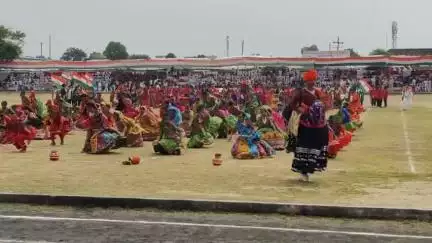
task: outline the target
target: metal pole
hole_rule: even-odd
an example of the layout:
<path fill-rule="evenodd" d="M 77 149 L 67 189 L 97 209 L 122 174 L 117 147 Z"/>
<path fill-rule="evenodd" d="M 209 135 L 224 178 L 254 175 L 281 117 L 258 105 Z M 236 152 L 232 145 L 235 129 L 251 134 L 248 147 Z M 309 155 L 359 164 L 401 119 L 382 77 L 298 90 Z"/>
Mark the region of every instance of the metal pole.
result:
<path fill-rule="evenodd" d="M 43 53 L 43 42 L 41 42 L 40 45 L 40 56 L 42 59 Z"/>
<path fill-rule="evenodd" d="M 339 36 L 337 38 L 337 41 L 334 41 L 333 44 L 336 44 L 336 49 L 337 47 L 336 52 L 337 56 L 339 56 L 339 51 L 342 44 L 343 46 L 344 42 L 341 42 Z"/>
<path fill-rule="evenodd" d="M 230 37 L 228 36 L 226 36 L 226 56 L 229 57 L 230 55 L 229 54 L 229 50 L 230 46 L 229 45 L 229 41 Z"/>
<path fill-rule="evenodd" d="M 244 44 L 245 44 L 244 40 L 242 40 L 241 47 L 241 56 L 244 56 Z"/>

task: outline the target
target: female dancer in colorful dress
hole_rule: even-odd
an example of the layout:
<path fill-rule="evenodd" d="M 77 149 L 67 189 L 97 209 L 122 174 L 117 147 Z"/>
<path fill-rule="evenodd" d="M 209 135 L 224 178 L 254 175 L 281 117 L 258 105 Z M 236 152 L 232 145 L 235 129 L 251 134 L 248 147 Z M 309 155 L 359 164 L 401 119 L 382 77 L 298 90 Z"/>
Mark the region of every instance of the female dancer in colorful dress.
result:
<path fill-rule="evenodd" d="M 126 139 L 126 146 L 129 147 L 143 147 L 144 143 L 142 135 L 143 130 L 142 128 L 135 120 L 124 115 L 119 111 L 114 112 L 114 117 L 117 122 L 117 124 L 120 123 L 125 127 L 123 135 Z"/>
<path fill-rule="evenodd" d="M 329 139 L 328 127 L 326 123 L 325 108 L 324 104 L 320 100 L 320 91 L 315 88 L 315 82 L 317 78 L 317 73 L 315 70 L 311 70 L 304 73 L 303 79 L 306 84 L 305 88 L 294 91 L 293 98 L 291 105 L 292 109 L 301 114 L 299 124 L 296 145 L 292 167 L 293 171 L 301 174 L 304 181 L 309 181 L 309 175 L 317 171 L 324 171 L 327 166 L 327 150 Z"/>
<path fill-rule="evenodd" d="M 197 112 L 194 116 L 191 129 L 191 137 L 188 142 L 188 148 L 201 148 L 205 146 L 209 146 L 213 144 L 214 142 L 214 138 L 212 134 L 207 130 L 209 119 L 210 121 L 210 114 L 205 108 L 203 104 L 198 104 L 197 107 Z"/>
<path fill-rule="evenodd" d="M 165 155 L 181 155 L 181 150 L 183 141 L 183 135 L 184 131 L 181 129 L 180 125 L 182 121 L 181 117 L 181 113 L 179 109 L 169 104 L 166 104 L 161 111 L 163 119 L 161 123 L 161 128 L 160 135 L 159 139 L 153 142 L 154 152 Z"/>
<path fill-rule="evenodd" d="M 215 139 L 216 138 L 227 138 L 230 133 L 228 132 L 230 131 L 234 129 L 235 129 L 236 119 L 236 118 L 230 115 L 227 104 L 223 99 L 214 111 L 213 110 L 213 115 L 210 119 L 208 123 L 211 124 L 208 128 L 208 129 Z"/>
<path fill-rule="evenodd" d="M 239 117 L 236 128 L 239 136 L 238 136 L 233 145 L 231 151 L 232 156 L 237 159 L 253 159 L 270 157 L 275 155 L 275 151 L 268 143 L 261 139 L 261 134 L 255 130 L 249 114 L 245 113 Z"/>
<path fill-rule="evenodd" d="M 2 113 L 0 116 L 0 122 L 4 130 L 4 131 L 0 139 L 0 144 L 12 144 L 21 152 L 26 152 L 28 145 L 33 140 L 36 135 L 36 129 L 32 126 L 26 123 L 27 119 L 27 115 L 21 106 L 19 106 L 14 110 L 14 114 L 6 114 Z"/>
<path fill-rule="evenodd" d="M 257 119 L 258 132 L 262 134 L 262 139 L 268 143 L 276 150 L 285 150 L 285 132 L 284 134 L 285 126 L 284 121 L 280 121 L 280 119 L 277 115 L 273 113 L 272 109 L 269 106 L 265 105 L 259 108 Z"/>
<path fill-rule="evenodd" d="M 122 112 L 125 116 L 133 119 L 139 115 L 139 111 L 135 108 L 131 99 L 126 97 L 125 97 L 121 98 L 121 99 L 124 106 L 122 110 Z"/>
<path fill-rule="evenodd" d="M 139 124 L 143 130 L 142 135 L 144 141 L 153 141 L 157 139 L 160 133 L 160 129 L 161 121 L 160 115 L 158 114 L 150 107 L 141 106 L 140 108 L 140 112 L 136 119 Z"/>
<path fill-rule="evenodd" d="M 115 111 L 110 103 L 101 102 L 101 104 L 100 104 L 103 115 L 107 118 L 107 126 L 112 129 L 117 130 L 117 126 L 115 117 L 114 116 Z"/>
<path fill-rule="evenodd" d="M 362 123 L 358 114 L 353 113 L 352 114 L 348 108 L 349 105 L 347 101 L 343 101 L 342 106 L 339 112 L 342 118 L 342 121 L 346 130 L 350 132 L 354 132 L 355 131 L 362 126 Z"/>
<path fill-rule="evenodd" d="M 102 112 L 99 106 L 93 101 L 88 101 L 86 104 L 86 109 L 88 113 L 89 119 L 89 127 L 87 130 L 87 134 L 86 138 L 82 152 L 86 153 L 95 154 L 106 153 L 113 149 L 117 149 L 121 146 L 121 142 L 120 135 L 117 131 L 109 127 L 106 116 Z"/>
<path fill-rule="evenodd" d="M 185 105 L 185 110 L 182 114 L 182 122 L 181 126 L 183 129 L 185 133 L 186 137 L 190 137 L 193 118 L 194 113 L 193 112 L 191 108 L 190 110 L 190 105 L 188 104 Z"/>
<path fill-rule="evenodd" d="M 56 136 L 58 136 L 60 140 L 60 144 L 64 146 L 64 139 L 66 135 L 70 132 L 71 128 L 69 121 L 64 117 L 62 115 L 62 104 L 56 105 L 58 104 L 54 104 L 50 99 L 46 103 L 47 108 L 48 112 L 48 117 L 46 121 L 46 126 L 48 126 L 50 141 L 51 139 L 51 145 L 54 146 L 56 145 L 55 138 L 56 140 Z"/>

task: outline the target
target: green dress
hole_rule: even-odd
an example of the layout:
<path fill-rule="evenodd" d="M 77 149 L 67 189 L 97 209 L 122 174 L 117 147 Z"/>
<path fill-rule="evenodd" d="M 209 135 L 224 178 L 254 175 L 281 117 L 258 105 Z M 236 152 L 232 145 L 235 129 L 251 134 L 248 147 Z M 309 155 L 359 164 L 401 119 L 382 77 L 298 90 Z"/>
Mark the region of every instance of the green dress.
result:
<path fill-rule="evenodd" d="M 214 143 L 214 139 L 213 134 L 209 132 L 208 127 L 211 126 L 215 126 L 215 124 L 209 124 L 212 123 L 216 123 L 216 121 L 211 122 L 210 116 L 208 112 L 204 109 L 203 109 L 196 114 L 192 123 L 191 137 L 190 138 L 188 142 L 188 148 L 202 148 L 205 146 L 209 146 L 213 144 Z"/>

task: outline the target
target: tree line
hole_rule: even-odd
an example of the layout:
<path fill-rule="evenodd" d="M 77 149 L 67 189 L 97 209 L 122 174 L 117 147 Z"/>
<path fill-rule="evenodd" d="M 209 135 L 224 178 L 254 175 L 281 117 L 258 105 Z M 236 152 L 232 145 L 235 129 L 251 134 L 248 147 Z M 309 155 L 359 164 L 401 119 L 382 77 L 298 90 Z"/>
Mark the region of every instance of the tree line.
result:
<path fill-rule="evenodd" d="M 150 59 L 151 57 L 146 54 L 129 54 L 125 45 L 120 42 L 112 41 L 108 43 L 103 52 L 93 52 L 88 54 L 82 49 L 75 47 L 67 48 L 60 59 L 67 61 L 101 60 L 104 59 L 116 60 L 135 59 Z M 10 28 L 0 25 L 0 60 L 13 60 L 19 58 L 23 52 L 22 50 L 26 34 L 18 30 L 14 30 Z M 388 56 L 390 55 L 388 51 L 384 49 L 379 48 L 372 51 L 369 55 L 383 55 Z M 317 45 L 312 45 L 301 48 L 301 54 L 305 51 L 319 51 Z M 359 57 L 360 55 L 352 49 L 348 49 L 350 52 L 351 57 Z M 176 58 L 175 53 L 169 53 L 164 56 L 166 58 Z M 196 58 L 207 58 L 206 55 L 201 54 L 194 57 Z"/>
<path fill-rule="evenodd" d="M 102 53 L 98 52 L 92 52 L 87 57 L 87 53 L 81 49 L 76 47 L 71 47 L 66 50 L 63 54 L 60 59 L 66 61 L 75 61 L 94 60 L 98 60 L 107 59 L 114 60 L 137 59 L 150 59 L 151 57 L 146 54 L 129 54 L 125 45 L 120 42 L 110 41 Z M 164 58 L 176 58 L 176 55 L 173 53 L 168 53 Z"/>

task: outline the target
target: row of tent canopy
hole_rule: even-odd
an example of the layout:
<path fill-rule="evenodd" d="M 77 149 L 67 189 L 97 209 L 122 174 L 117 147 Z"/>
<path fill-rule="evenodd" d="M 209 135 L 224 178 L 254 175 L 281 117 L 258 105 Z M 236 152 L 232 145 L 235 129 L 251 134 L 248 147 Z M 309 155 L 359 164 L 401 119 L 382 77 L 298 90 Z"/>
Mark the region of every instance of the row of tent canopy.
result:
<path fill-rule="evenodd" d="M 359 57 L 337 58 L 313 58 L 269 57 L 255 57 L 235 57 L 214 59 L 198 58 L 171 58 L 173 59 L 158 58 L 145 60 L 141 59 L 137 60 L 118 60 L 114 61 L 108 60 L 86 61 L 64 61 L 50 60 L 46 61 L 34 60 L 29 61 L 19 60 L 4 62 L 0 62 L 0 70 L 7 71 L 46 70 L 44 71 L 84 71 L 115 70 L 129 69 L 131 70 L 148 69 L 169 68 L 173 67 L 180 68 L 192 68 L 196 69 L 213 68 L 271 66 L 298 66 L 310 68 L 314 67 L 339 66 L 393 66 L 416 65 L 427 66 L 432 65 L 432 56 L 377 56 Z"/>

